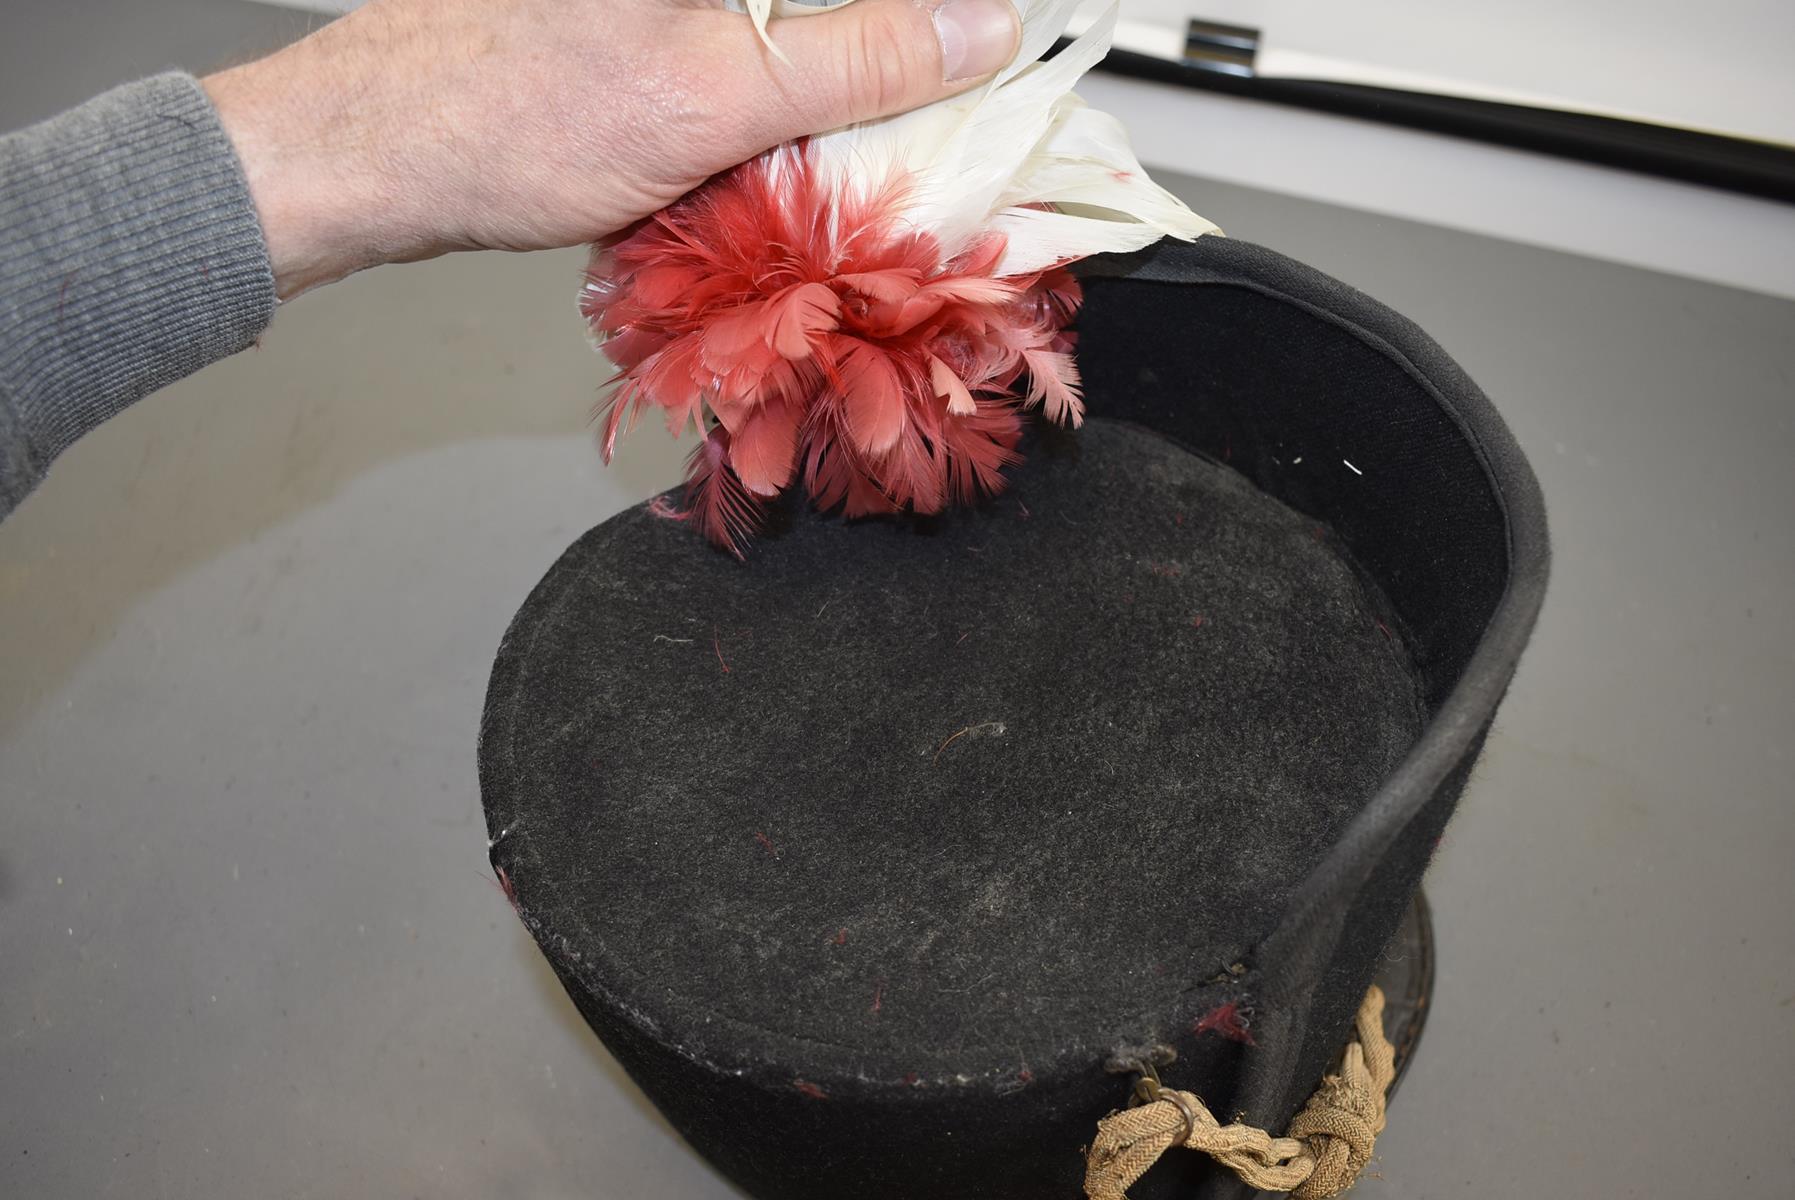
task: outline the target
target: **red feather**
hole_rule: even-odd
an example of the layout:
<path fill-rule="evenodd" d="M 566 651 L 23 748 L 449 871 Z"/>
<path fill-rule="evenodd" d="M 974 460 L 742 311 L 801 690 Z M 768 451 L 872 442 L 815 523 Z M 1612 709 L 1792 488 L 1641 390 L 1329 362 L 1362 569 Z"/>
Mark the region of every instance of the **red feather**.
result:
<path fill-rule="evenodd" d="M 745 557 L 746 544 L 760 524 L 761 510 L 729 465 L 730 434 L 719 426 L 694 450 L 688 460 L 685 519 L 692 520 L 712 542 L 728 550 L 738 558 Z"/>
<path fill-rule="evenodd" d="M 918 291 L 921 285 L 919 273 L 913 270 L 899 267 L 873 271 L 844 273 L 836 276 L 836 281 L 851 291 L 880 302 L 900 304 Z"/>
<path fill-rule="evenodd" d="M 798 415 L 782 398 L 772 398 L 730 435 L 729 464 L 748 491 L 762 496 L 773 497 L 790 482 L 793 474 L 797 449 Z"/>
<path fill-rule="evenodd" d="M 766 305 L 774 323 L 769 342 L 786 359 L 802 359 L 810 356 L 816 335 L 835 330 L 842 306 L 839 297 L 825 285 L 818 283 L 799 284 L 781 294 Z"/>
<path fill-rule="evenodd" d="M 970 504 L 1003 490 L 1002 470 L 1021 461 L 1022 456 L 1013 449 L 1021 439 L 1021 421 L 1014 409 L 987 404 L 969 419 L 944 422 L 943 435 L 946 442 L 951 500 L 959 504 Z"/>
<path fill-rule="evenodd" d="M 1022 352 L 1030 378 L 1030 386 L 1024 402 L 1031 406 L 1040 402 L 1048 419 L 1076 427 L 1082 425 L 1083 411 L 1080 379 L 1075 362 L 1069 353 L 1052 350 L 1027 349 Z"/>
<path fill-rule="evenodd" d="M 580 311 L 619 370 L 602 433 L 607 459 L 619 432 L 650 405 L 661 408 L 675 431 L 710 414 L 719 424 L 691 458 L 684 515 L 720 545 L 739 555 L 762 516 L 758 501 L 799 480 L 817 505 L 853 516 L 909 509 L 928 513 L 1001 490 L 1003 469 L 1017 462 L 1021 408 L 1039 406 L 1047 419 L 1077 425 L 1083 415 L 1068 325 L 1079 302 L 1078 284 L 1064 269 L 1008 279 L 994 275 L 1005 242 L 992 235 L 946 262 L 936 241 L 899 221 L 906 181 L 895 178 L 869 196 L 837 195 L 820 179 L 804 146 L 781 148 L 720 176 L 592 254 Z"/>
<path fill-rule="evenodd" d="M 860 339 L 843 337 L 840 341 L 839 369 L 842 382 L 843 408 L 850 433 L 858 449 L 869 454 L 878 454 L 889 450 L 902 431 L 906 410 L 904 390 L 897 364 L 891 356 L 878 346 Z"/>
<path fill-rule="evenodd" d="M 958 416 L 967 416 L 976 413 L 976 406 L 964 380 L 939 357 L 931 355 L 929 359 L 930 377 L 935 395 L 946 401 L 948 413 Z"/>
<path fill-rule="evenodd" d="M 712 316 L 701 328 L 705 364 L 715 370 L 722 371 L 733 368 L 741 362 L 766 358 L 765 351 L 769 349 L 774 318 L 765 305 L 750 303 Z"/>

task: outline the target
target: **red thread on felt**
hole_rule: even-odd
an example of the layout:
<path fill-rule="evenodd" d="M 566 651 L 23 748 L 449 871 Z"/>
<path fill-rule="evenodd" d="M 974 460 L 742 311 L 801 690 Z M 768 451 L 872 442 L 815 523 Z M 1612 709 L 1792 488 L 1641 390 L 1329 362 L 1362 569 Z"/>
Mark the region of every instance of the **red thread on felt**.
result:
<path fill-rule="evenodd" d="M 814 1083 L 801 1079 L 793 1080 L 793 1086 L 800 1092 L 807 1097 L 814 1100 L 827 1100 L 827 1094 L 824 1089 Z"/>
<path fill-rule="evenodd" d="M 755 831 L 753 836 L 772 858 L 778 859 L 783 856 L 768 836 L 764 832 Z"/>
<path fill-rule="evenodd" d="M 496 881 L 488 879 L 488 883 L 495 883 L 514 911 L 521 916 L 521 910 L 513 883 L 504 868 L 495 866 Z"/>
<path fill-rule="evenodd" d="M 1066 328 L 1082 297 L 1076 280 L 1059 267 L 1021 276 L 995 276 L 1006 243 L 994 234 L 949 257 L 936 239 L 905 224 L 906 181 L 899 178 L 868 194 L 843 194 L 820 174 L 802 142 L 725 172 L 651 218 L 616 244 L 594 248 L 580 309 L 618 371 L 602 407 L 602 450 L 608 462 L 622 428 L 657 408 L 675 434 L 695 423 L 711 431 L 689 460 L 684 514 L 715 543 L 740 557 L 760 520 L 764 501 L 799 481 L 817 505 L 853 516 L 900 511 L 934 512 L 1001 491 L 1003 469 L 1017 462 L 1022 412 L 1037 407 L 1054 422 L 1076 426 L 1083 420 L 1081 385 Z"/>
<path fill-rule="evenodd" d="M 1193 1023 L 1193 1034 L 1199 1036 L 1207 1032 L 1214 1032 L 1227 1039 L 1250 1046 L 1256 1045 L 1248 1027 L 1250 1014 L 1243 1010 L 1238 1001 L 1229 1001 L 1216 1007 Z"/>

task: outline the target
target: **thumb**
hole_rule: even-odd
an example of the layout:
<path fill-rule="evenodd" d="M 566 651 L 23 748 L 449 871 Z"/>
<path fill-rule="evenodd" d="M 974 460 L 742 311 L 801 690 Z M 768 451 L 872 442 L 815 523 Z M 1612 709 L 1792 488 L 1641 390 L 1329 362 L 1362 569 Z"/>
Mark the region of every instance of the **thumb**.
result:
<path fill-rule="evenodd" d="M 913 109 L 972 87 L 1004 67 L 1016 54 L 1020 39 L 1020 21 L 1013 0 L 860 0 L 817 15 L 776 20 L 768 30 L 790 62 L 783 64 L 766 55 L 768 79 L 783 101 L 764 110 L 781 127 L 766 131 L 773 141 L 783 141 Z"/>

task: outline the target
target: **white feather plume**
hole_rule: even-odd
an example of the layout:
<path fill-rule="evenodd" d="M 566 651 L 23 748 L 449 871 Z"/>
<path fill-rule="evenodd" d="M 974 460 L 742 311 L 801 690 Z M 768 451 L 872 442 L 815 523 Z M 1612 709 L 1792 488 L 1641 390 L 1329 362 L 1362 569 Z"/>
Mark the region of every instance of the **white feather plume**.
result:
<path fill-rule="evenodd" d="M 1118 121 L 1087 106 L 1071 89 L 1108 51 L 1120 0 L 1112 0 L 1085 33 L 1051 60 L 1039 61 L 1065 30 L 1081 0 L 1017 0 L 1022 23 L 1022 45 L 1013 63 L 977 89 L 898 116 L 835 130 L 810 141 L 817 163 L 837 187 L 870 194 L 901 172 L 910 182 L 901 216 L 916 229 L 934 235 L 949 258 L 993 230 L 1007 236 L 997 275 L 1020 275 L 1097 253 L 1136 250 L 1168 235 L 1187 240 L 1220 231 L 1150 179 L 1136 158 Z M 807 5 L 788 0 L 740 0 L 764 39 L 767 21 L 817 13 L 839 5 Z"/>

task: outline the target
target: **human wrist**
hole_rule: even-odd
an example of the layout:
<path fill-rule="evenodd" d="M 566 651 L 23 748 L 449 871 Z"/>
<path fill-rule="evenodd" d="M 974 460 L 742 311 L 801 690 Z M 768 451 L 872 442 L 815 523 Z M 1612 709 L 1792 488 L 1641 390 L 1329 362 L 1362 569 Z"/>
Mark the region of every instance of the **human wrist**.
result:
<path fill-rule="evenodd" d="M 366 114 L 355 110 L 369 95 L 353 77 L 355 63 L 335 60 L 304 41 L 267 58 L 206 77 L 201 81 L 240 160 L 262 227 L 279 298 L 284 300 L 409 252 L 393 226 L 394 206 L 386 153 Z"/>

